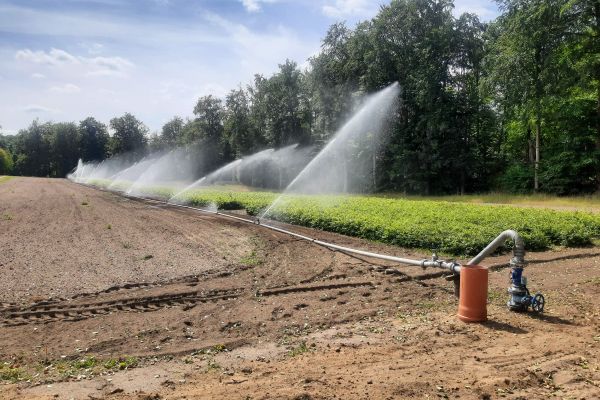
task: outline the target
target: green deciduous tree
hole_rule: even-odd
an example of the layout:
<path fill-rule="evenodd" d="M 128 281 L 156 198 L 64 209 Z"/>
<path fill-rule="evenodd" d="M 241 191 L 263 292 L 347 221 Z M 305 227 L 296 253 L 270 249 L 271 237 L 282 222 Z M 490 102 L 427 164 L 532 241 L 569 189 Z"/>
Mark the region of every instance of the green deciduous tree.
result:
<path fill-rule="evenodd" d="M 498 1 L 504 12 L 497 22 L 497 35 L 492 44 L 488 64 L 491 68 L 490 75 L 507 118 L 520 118 L 524 123 L 528 136 L 531 131 L 529 124 L 533 125 L 533 137 L 528 139 L 530 161 L 534 166 L 534 191 L 539 190 L 539 176 L 541 144 L 544 119 L 545 100 L 556 85 L 556 56 L 562 34 L 561 8 L 564 4 L 565 0 L 502 0 Z"/>
<path fill-rule="evenodd" d="M 19 175 L 40 176 L 50 176 L 50 137 L 52 134 L 52 124 L 49 123 L 41 124 L 36 120 L 32 122 L 29 128 L 19 131 L 15 145 L 15 151 L 16 157 L 14 167 L 15 172 Z"/>
<path fill-rule="evenodd" d="M 132 157 L 137 158 L 145 154 L 148 140 L 146 136 L 148 129 L 145 125 L 130 113 L 127 113 L 122 116 L 114 118 L 110 120 L 110 126 L 113 131 L 110 147 L 113 155 L 117 154 L 128 153 Z"/>
<path fill-rule="evenodd" d="M 80 154 L 80 138 L 78 129 L 75 123 L 57 123 L 51 125 L 51 132 L 49 138 L 50 159 L 49 162 L 49 175 L 53 177 L 63 177 L 76 167 Z"/>
<path fill-rule="evenodd" d="M 303 89 L 303 77 L 295 62 L 287 60 L 284 64 L 279 64 L 279 71 L 270 78 L 263 87 L 265 94 L 267 129 L 266 135 L 270 145 L 279 147 L 295 143 L 305 143 L 309 140 L 311 127 L 310 110 L 306 93 Z"/>
<path fill-rule="evenodd" d="M 160 136 L 160 142 L 165 146 L 169 147 L 173 147 L 183 142 L 183 134 L 184 122 L 182 118 L 176 116 L 163 125 Z"/>
<path fill-rule="evenodd" d="M 247 91 L 243 90 L 242 87 L 231 91 L 226 97 L 225 103 L 226 107 L 224 125 L 224 133 L 231 146 L 234 155 L 238 157 L 250 154 L 254 152 L 258 149 L 262 142 L 257 130 L 252 124 L 250 106 L 250 97 Z"/>
<path fill-rule="evenodd" d="M 195 138 L 214 142 L 217 142 L 221 140 L 223 136 L 223 120 L 224 112 L 222 100 L 212 95 L 200 97 L 193 110 L 198 128 L 199 137 Z"/>
<path fill-rule="evenodd" d="M 0 175 L 10 175 L 12 172 L 13 167 L 13 163 L 12 156 L 8 150 L 0 147 Z"/>
<path fill-rule="evenodd" d="M 600 157 L 600 19 L 600 0 L 570 0 L 561 8 L 565 22 L 565 50 L 564 54 L 573 67 L 576 77 L 576 82 L 572 81 L 570 98 L 576 101 L 579 105 L 587 110 L 585 120 L 592 122 L 594 130 L 595 154 L 594 153 L 596 175 L 595 179 L 598 190 L 600 187 L 600 167 L 597 162 Z M 582 117 L 581 113 L 577 113 L 578 117 Z M 589 109 L 593 106 L 593 110 Z"/>
<path fill-rule="evenodd" d="M 101 161 L 107 157 L 108 150 L 109 136 L 105 125 L 101 123 L 92 117 L 88 117 L 80 122 L 79 126 L 80 144 L 80 158 L 84 161 Z"/>
<path fill-rule="evenodd" d="M 224 129 L 223 120 L 225 115 L 225 111 L 222 100 L 212 95 L 200 97 L 194 108 L 194 112 L 195 118 L 187 123 L 184 129 L 187 143 L 193 143 L 197 150 L 197 155 L 200 160 L 199 169 L 201 175 L 205 174 L 232 160 L 231 148 L 224 135 Z"/>

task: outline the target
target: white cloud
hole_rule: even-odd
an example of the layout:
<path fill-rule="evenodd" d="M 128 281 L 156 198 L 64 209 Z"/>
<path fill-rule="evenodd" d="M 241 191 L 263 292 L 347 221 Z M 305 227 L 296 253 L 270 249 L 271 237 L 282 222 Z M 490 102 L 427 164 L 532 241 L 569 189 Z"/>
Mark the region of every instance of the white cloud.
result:
<path fill-rule="evenodd" d="M 31 76 L 31 78 L 36 79 L 44 79 L 45 77 L 45 75 L 40 73 L 33 73 Z"/>
<path fill-rule="evenodd" d="M 256 12 L 260 10 L 260 6 L 257 0 L 241 0 L 242 3 L 248 12 Z"/>
<path fill-rule="evenodd" d="M 76 93 L 81 91 L 80 87 L 74 84 L 68 83 L 67 84 L 60 86 L 54 86 L 49 89 L 50 91 L 58 93 Z"/>
<path fill-rule="evenodd" d="M 208 22 L 224 30 L 229 47 L 236 53 L 236 59 L 243 70 L 250 72 L 248 76 L 239 77 L 241 81 L 251 80 L 254 73 L 267 74 L 277 70 L 277 65 L 283 62 L 287 59 L 302 62 L 319 47 L 318 38 L 315 44 L 299 37 L 293 32 L 282 26 L 278 26 L 273 32 L 263 33 L 253 31 L 243 24 L 236 23 L 212 13 L 206 13 L 205 17 Z"/>
<path fill-rule="evenodd" d="M 132 62 L 124 58 L 116 56 L 112 57 L 91 57 L 75 56 L 63 50 L 53 48 L 49 51 L 33 51 L 29 49 L 18 50 L 15 55 L 15 59 L 19 61 L 45 65 L 56 67 L 62 67 L 76 65 L 84 66 L 85 74 L 89 76 L 125 76 L 127 72 L 135 66 Z"/>
<path fill-rule="evenodd" d="M 352 16 L 365 17 L 374 15 L 379 7 L 380 1 L 366 0 L 333 0 L 335 1 L 329 2 L 322 7 L 322 12 L 327 16 L 333 18 L 342 18 Z"/>
<path fill-rule="evenodd" d="M 274 3 L 278 0 L 240 0 L 243 5 L 248 12 L 256 12 L 260 11 L 261 7 L 261 3 Z"/>
<path fill-rule="evenodd" d="M 57 110 L 47 107 L 35 104 L 30 104 L 23 108 L 23 110 L 27 113 L 32 113 L 36 114 L 45 113 L 52 113 L 57 112 Z"/>
<path fill-rule="evenodd" d="M 86 50 L 90 55 L 96 55 L 101 54 L 104 50 L 104 45 L 100 43 L 89 43 L 83 42 L 85 43 L 80 43 L 80 46 Z"/>
<path fill-rule="evenodd" d="M 148 46 L 147 44 L 172 46 L 189 43 L 199 44 L 204 43 L 222 43 L 222 38 L 198 25 L 188 25 L 184 24 L 168 25 L 158 22 L 141 21 L 135 18 L 117 17 L 102 18 L 96 14 L 83 12 L 43 10 L 39 9 L 8 5 L 3 5 L 0 0 L 0 26 L 2 31 L 15 34 L 38 35 L 50 37 L 76 37 L 84 41 L 96 41 L 100 38 L 119 43 L 134 43 L 139 45 Z"/>
<path fill-rule="evenodd" d="M 124 70 L 133 67 L 133 63 L 126 59 L 119 57 L 97 57 L 93 58 L 86 59 L 89 63 L 100 67 L 105 69 L 114 70 Z"/>
<path fill-rule="evenodd" d="M 95 69 L 88 71 L 86 75 L 91 76 L 125 76 L 127 71 L 134 67 L 134 64 L 129 60 L 119 57 L 96 57 L 87 59 L 87 62 Z"/>
<path fill-rule="evenodd" d="M 56 66 L 68 64 L 74 64 L 79 62 L 76 58 L 63 50 L 52 48 L 49 52 L 41 51 L 34 51 L 27 49 L 20 50 L 16 52 L 15 57 L 18 60 L 40 64 Z"/>

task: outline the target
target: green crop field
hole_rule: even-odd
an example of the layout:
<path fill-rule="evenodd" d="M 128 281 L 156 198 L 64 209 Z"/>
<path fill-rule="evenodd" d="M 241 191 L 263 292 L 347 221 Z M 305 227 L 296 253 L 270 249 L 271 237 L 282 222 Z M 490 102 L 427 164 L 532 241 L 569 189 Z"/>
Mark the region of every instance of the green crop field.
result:
<path fill-rule="evenodd" d="M 590 245 L 600 238 L 600 215 L 588 212 L 551 210 L 538 208 L 525 208 L 510 206 L 495 206 L 433 200 L 414 200 L 352 195 L 284 195 L 267 216 L 271 219 L 410 248 L 430 249 L 458 256 L 476 254 L 503 230 L 514 229 L 524 237 L 527 250 L 543 250 L 555 246 L 577 247 Z M 234 191 L 224 187 L 210 187 L 187 192 L 178 199 L 188 204 L 203 207 L 214 205 L 221 210 L 245 209 L 249 215 L 258 215 L 278 197 L 278 192 Z M 167 187 L 149 187 L 144 190 L 145 194 L 168 198 L 174 194 L 174 190 Z M 94 183 L 106 186 L 106 181 Z"/>

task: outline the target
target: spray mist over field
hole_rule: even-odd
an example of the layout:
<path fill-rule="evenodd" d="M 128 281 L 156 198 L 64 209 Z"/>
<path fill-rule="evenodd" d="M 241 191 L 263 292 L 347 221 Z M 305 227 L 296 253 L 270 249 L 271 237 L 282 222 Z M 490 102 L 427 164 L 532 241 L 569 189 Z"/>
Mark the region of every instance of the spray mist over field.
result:
<path fill-rule="evenodd" d="M 102 186 L 108 189 L 134 195 L 155 195 L 163 189 L 162 196 L 175 203 L 185 203 L 192 192 L 217 185 L 221 187 L 231 185 L 284 191 L 260 216 L 265 216 L 284 199 L 287 193 L 299 194 L 362 193 L 376 189 L 377 179 L 377 158 L 387 142 L 386 124 L 391 118 L 400 91 L 399 84 L 395 83 L 376 93 L 364 97 L 362 104 L 353 115 L 321 150 L 317 152 L 315 147 L 295 144 L 277 149 L 270 148 L 239 159 L 208 173 L 200 173 L 203 160 L 209 153 L 197 146 L 183 147 L 168 151 L 153 153 L 132 162 L 130 155 L 118 156 L 99 163 L 84 163 L 80 161 L 76 169 L 67 177 L 75 182 Z"/>
<path fill-rule="evenodd" d="M 363 192 L 376 189 L 376 176 L 377 156 L 387 142 L 387 136 L 384 129 L 400 93 L 400 87 L 397 82 L 366 98 L 362 106 L 338 131 L 328 143 L 292 181 L 278 198 L 262 213 L 261 217 L 268 216 L 270 212 L 284 200 L 286 195 L 290 193 L 303 194 Z"/>
<path fill-rule="evenodd" d="M 176 193 L 170 200 L 178 202 L 185 198 L 186 194 L 195 189 L 217 185 L 242 185 L 254 188 L 275 189 L 285 188 L 309 162 L 314 151 L 313 147 L 302 147 L 295 144 L 279 149 L 267 149 L 234 161 L 203 177 Z"/>
<path fill-rule="evenodd" d="M 141 195 L 148 194 L 147 189 L 158 186 L 166 186 L 174 188 L 184 187 L 191 182 L 199 163 L 198 159 L 191 154 L 188 148 L 180 147 L 173 150 L 153 153 L 136 161 L 132 161 L 132 156 L 128 154 L 110 158 L 99 163 L 84 163 L 80 160 L 76 169 L 67 177 L 78 183 L 98 185 L 113 190 L 135 195 Z"/>

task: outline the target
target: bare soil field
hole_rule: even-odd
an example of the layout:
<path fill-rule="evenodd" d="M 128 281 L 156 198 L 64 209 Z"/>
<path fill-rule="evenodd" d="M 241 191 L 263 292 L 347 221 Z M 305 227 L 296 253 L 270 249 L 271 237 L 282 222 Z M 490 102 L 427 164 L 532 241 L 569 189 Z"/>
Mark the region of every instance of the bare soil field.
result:
<path fill-rule="evenodd" d="M 544 292 L 548 303 L 545 314 L 513 313 L 506 310 L 509 255 L 487 259 L 485 264 L 491 267 L 488 322 L 468 325 L 455 318 L 457 303 L 452 286 L 439 271 L 408 267 L 347 255 L 256 226 L 212 215 L 127 198 L 61 180 L 14 178 L 0 185 L 0 399 L 193 399 L 197 398 L 256 399 L 394 399 L 398 398 L 525 399 L 600 399 L 600 248 L 564 249 L 528 254 L 526 272 L 531 290 Z M 408 257 L 430 257 L 418 252 L 294 226 L 296 231 L 336 243 Z"/>

